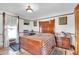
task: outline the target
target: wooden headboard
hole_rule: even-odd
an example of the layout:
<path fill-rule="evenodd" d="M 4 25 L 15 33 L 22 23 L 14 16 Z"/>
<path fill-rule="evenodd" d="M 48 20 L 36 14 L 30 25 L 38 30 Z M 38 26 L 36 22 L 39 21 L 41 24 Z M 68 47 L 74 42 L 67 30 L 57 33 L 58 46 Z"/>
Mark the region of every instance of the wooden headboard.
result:
<path fill-rule="evenodd" d="M 39 24 L 39 31 L 45 33 L 54 33 L 54 29 L 55 21 L 53 20 L 49 20 L 51 21 L 40 21 Z"/>

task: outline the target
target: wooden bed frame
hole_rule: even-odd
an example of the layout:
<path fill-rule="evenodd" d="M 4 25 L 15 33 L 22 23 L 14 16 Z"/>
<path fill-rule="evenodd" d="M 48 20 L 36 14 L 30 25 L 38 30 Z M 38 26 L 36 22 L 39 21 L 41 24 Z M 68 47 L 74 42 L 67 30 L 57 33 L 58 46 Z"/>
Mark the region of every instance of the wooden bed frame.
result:
<path fill-rule="evenodd" d="M 37 35 L 35 37 L 33 36 L 21 36 L 20 39 L 20 44 L 21 48 L 22 48 L 27 51 L 34 55 L 46 55 L 50 54 L 50 52 L 54 49 L 52 48 L 56 46 L 55 43 L 55 39 L 53 35 L 53 34 L 48 38 L 46 39 L 41 37 L 41 38 L 36 37 Z"/>

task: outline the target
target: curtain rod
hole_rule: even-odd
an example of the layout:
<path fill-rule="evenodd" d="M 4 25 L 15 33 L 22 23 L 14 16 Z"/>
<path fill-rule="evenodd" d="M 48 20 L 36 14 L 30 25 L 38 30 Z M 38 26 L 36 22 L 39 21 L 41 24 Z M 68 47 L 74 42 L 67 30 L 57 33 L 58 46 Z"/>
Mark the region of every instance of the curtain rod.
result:
<path fill-rule="evenodd" d="M 75 13 L 73 12 L 71 13 L 70 13 L 59 15 L 49 17 L 37 19 L 35 20 L 40 20 L 52 18 L 62 16 L 71 15 Z"/>

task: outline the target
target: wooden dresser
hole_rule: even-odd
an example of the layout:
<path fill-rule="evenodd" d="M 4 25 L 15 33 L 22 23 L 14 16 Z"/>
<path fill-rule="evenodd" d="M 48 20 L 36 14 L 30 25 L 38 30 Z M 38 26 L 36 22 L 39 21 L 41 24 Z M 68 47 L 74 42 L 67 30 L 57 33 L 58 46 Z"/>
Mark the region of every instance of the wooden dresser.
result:
<path fill-rule="evenodd" d="M 57 46 L 62 48 L 69 49 L 70 47 L 70 40 L 66 37 L 59 37 L 61 38 L 57 38 Z"/>
<path fill-rule="evenodd" d="M 48 21 L 40 21 L 39 24 L 39 28 L 42 28 L 40 29 L 42 30 L 39 29 L 40 32 L 41 30 L 43 33 L 54 33 L 54 30 L 55 20 L 50 20 Z"/>

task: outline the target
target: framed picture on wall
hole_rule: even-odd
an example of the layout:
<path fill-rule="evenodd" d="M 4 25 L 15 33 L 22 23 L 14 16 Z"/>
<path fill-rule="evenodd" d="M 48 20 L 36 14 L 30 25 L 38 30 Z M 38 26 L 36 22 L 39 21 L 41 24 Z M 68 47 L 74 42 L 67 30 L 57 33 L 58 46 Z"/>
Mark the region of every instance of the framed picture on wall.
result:
<path fill-rule="evenodd" d="M 34 26 L 37 26 L 37 21 L 34 21 Z"/>
<path fill-rule="evenodd" d="M 59 17 L 59 25 L 67 25 L 67 16 L 61 16 L 63 17 Z"/>
<path fill-rule="evenodd" d="M 24 25 L 29 25 L 30 24 L 28 20 L 24 20 Z"/>
<path fill-rule="evenodd" d="M 24 22 L 24 25 L 29 25 L 29 22 L 27 23 Z"/>

